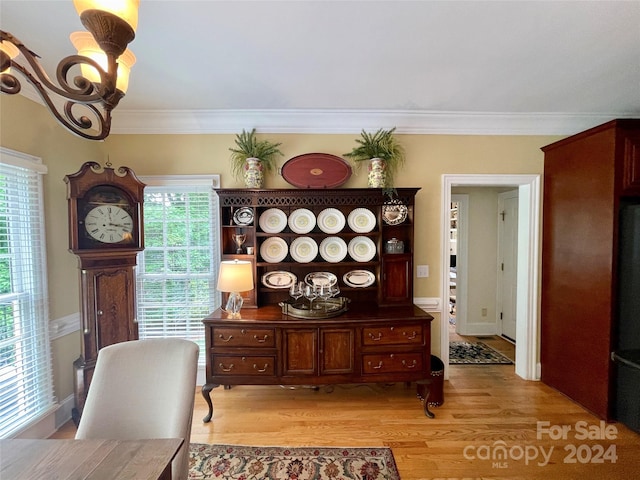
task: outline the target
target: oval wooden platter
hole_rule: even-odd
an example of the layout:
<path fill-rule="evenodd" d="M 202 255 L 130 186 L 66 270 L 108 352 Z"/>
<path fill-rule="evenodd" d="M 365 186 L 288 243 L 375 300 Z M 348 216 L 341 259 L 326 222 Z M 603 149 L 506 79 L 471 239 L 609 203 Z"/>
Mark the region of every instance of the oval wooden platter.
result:
<path fill-rule="evenodd" d="M 340 157 L 331 154 L 323 153 L 307 153 L 292 158 L 285 162 L 281 169 L 281 174 L 288 183 L 299 188 L 335 188 L 343 184 L 350 178 L 352 171 L 350 164 Z"/>

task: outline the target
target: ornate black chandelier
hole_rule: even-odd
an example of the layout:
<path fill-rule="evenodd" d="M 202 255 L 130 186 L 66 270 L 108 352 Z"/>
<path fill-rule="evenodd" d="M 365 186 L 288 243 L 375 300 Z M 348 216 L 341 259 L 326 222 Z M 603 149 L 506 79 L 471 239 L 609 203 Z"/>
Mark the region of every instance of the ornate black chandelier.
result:
<path fill-rule="evenodd" d="M 126 92 L 129 71 L 136 58 L 126 47 L 134 39 L 137 24 L 139 0 L 74 0 L 74 5 L 87 32 L 76 32 L 71 35 L 71 41 L 78 50 L 78 54 L 63 58 L 58 65 L 56 73 L 56 83 L 50 79 L 38 61 L 38 56 L 10 33 L 0 30 L 0 91 L 5 94 L 18 94 L 22 87 L 17 74 L 23 77 L 34 87 L 53 115 L 65 128 L 86 139 L 101 140 L 108 136 L 111 128 L 111 113 Z M 72 75 L 79 69 L 81 75 Z"/>

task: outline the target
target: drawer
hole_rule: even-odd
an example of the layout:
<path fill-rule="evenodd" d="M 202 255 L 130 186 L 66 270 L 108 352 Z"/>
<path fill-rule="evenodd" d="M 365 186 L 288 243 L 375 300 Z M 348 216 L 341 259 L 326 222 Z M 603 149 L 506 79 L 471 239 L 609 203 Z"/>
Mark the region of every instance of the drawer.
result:
<path fill-rule="evenodd" d="M 244 356 L 222 355 L 212 355 L 212 365 L 213 375 L 218 375 L 222 376 L 227 375 L 242 375 L 265 376 L 271 376 L 275 375 L 275 356 Z"/>
<path fill-rule="evenodd" d="M 419 371 L 423 370 L 423 354 L 416 352 L 414 353 L 381 354 L 367 355 L 363 355 L 363 363 L 362 370 L 364 374 L 398 373 Z"/>
<path fill-rule="evenodd" d="M 274 329 L 266 328 L 252 328 L 230 327 L 213 327 L 211 330 L 211 342 L 214 347 L 267 347 L 271 348 L 275 347 L 275 338 Z"/>
<path fill-rule="evenodd" d="M 363 333 L 362 344 L 366 346 L 375 345 L 390 345 L 403 344 L 408 345 L 423 344 L 423 324 L 409 324 L 409 325 L 378 327 L 367 327 L 363 329 Z"/>

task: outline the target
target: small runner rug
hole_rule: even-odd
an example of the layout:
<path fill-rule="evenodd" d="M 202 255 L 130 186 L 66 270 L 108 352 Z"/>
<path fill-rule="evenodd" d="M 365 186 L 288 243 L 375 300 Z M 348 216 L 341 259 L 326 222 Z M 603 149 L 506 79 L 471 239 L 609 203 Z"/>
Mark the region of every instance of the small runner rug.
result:
<path fill-rule="evenodd" d="M 236 445 L 214 445 L 191 443 L 190 448 L 189 480 L 292 480 L 401 480 L 391 449 L 383 447 L 359 448 L 295 447 L 260 447 Z"/>
<path fill-rule="evenodd" d="M 482 342 L 468 343 L 470 342 L 450 342 L 449 347 L 449 360 L 450 364 L 512 364 L 513 362 L 507 357 Z"/>

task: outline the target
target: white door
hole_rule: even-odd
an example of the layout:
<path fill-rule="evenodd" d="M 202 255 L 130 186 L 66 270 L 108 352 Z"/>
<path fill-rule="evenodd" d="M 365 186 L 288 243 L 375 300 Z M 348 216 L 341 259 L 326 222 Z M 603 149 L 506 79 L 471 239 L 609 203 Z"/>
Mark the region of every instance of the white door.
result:
<path fill-rule="evenodd" d="M 518 190 L 509 191 L 498 195 L 498 201 L 499 218 L 498 227 L 498 278 L 497 301 L 498 325 L 501 335 L 514 342 L 516 338 L 516 309 L 517 287 L 517 258 L 518 208 Z"/>

